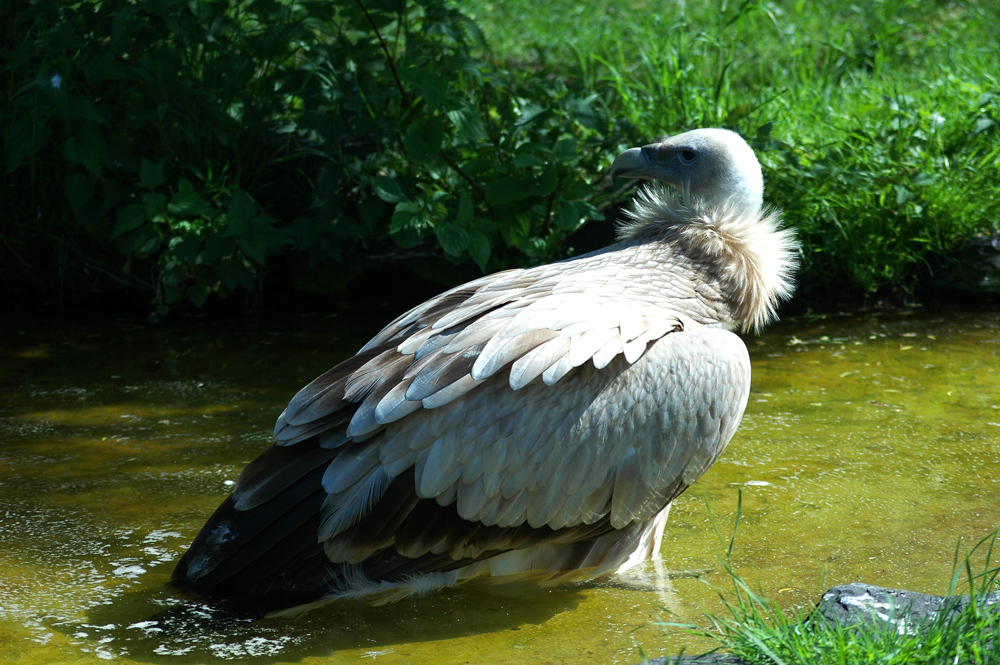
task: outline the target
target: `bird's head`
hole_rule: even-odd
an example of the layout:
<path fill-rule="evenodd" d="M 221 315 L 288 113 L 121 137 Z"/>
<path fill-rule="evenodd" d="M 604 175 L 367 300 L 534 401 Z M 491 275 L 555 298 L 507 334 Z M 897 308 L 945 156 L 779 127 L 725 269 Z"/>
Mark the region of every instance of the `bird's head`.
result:
<path fill-rule="evenodd" d="M 610 172 L 611 177 L 644 178 L 660 180 L 676 188 L 684 198 L 690 197 L 700 199 L 709 206 L 726 205 L 753 215 L 759 212 L 763 204 L 763 179 L 760 166 L 751 147 L 736 133 L 724 129 L 707 128 L 686 132 L 640 148 L 632 148 L 619 155 L 612 164 Z"/>

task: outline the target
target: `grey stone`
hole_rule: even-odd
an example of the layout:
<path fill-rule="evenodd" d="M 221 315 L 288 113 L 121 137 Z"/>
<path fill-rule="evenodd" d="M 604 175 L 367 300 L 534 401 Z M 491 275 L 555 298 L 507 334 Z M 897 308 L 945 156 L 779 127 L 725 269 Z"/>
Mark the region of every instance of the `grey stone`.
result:
<path fill-rule="evenodd" d="M 918 632 L 942 612 L 954 614 L 969 606 L 971 596 L 936 596 L 860 583 L 854 583 L 835 587 L 823 594 L 819 604 L 805 621 L 826 621 L 845 628 L 858 628 L 891 625 L 900 633 Z M 652 665 L 749 665 L 747 662 L 731 654 L 713 652 L 706 654 L 676 658 L 662 657 L 646 661 Z M 981 606 L 1000 613 L 1000 590 L 980 597 Z"/>
<path fill-rule="evenodd" d="M 971 602 L 969 596 L 936 596 L 860 583 L 853 583 L 832 588 L 823 595 L 819 604 L 810 617 L 811 622 L 821 618 L 845 627 L 858 626 L 893 625 L 899 633 L 918 631 L 943 611 L 953 614 L 967 607 Z M 1000 611 L 1000 592 L 993 592 L 979 599 L 983 607 L 995 607 Z"/>
<path fill-rule="evenodd" d="M 746 661 L 734 655 L 715 652 L 693 656 L 683 656 L 672 659 L 663 657 L 647 660 L 648 665 L 749 665 Z"/>

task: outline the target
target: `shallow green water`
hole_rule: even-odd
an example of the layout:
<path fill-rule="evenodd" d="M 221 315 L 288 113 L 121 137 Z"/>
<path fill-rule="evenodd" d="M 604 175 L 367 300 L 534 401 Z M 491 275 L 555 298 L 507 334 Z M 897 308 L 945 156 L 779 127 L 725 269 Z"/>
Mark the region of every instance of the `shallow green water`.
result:
<path fill-rule="evenodd" d="M 743 490 L 744 518 L 733 556 L 738 571 L 784 605 L 813 603 L 825 587 L 856 580 L 940 594 L 947 588 L 956 543 L 975 541 L 1000 525 L 1000 311 L 910 312 L 781 323 L 750 343 L 755 383 L 743 425 L 720 462 L 674 506 L 666 532 L 662 561 L 639 572 L 658 589 L 592 585 L 553 589 L 472 585 L 378 609 L 350 602 L 287 619 L 211 627 L 203 622 L 166 633 L 149 619 L 179 602 L 164 585 L 174 562 L 228 489 L 239 468 L 266 447 L 274 419 L 297 388 L 361 345 L 389 316 L 361 325 L 337 318 L 305 317 L 280 326 L 148 327 L 104 320 L 66 325 L 27 319 L 0 329 L 0 660 L 18 664 L 119 662 L 168 663 L 258 662 L 345 663 L 635 663 L 640 643 L 648 654 L 665 653 L 668 640 L 648 622 L 670 610 L 691 621 L 718 604 L 710 587 L 677 571 L 708 570 L 707 579 L 723 585 L 715 553 L 721 549 L 706 508 L 706 497 L 723 531 L 730 528 L 739 490 Z M 675 634 L 670 647 L 696 650 L 707 646 Z"/>

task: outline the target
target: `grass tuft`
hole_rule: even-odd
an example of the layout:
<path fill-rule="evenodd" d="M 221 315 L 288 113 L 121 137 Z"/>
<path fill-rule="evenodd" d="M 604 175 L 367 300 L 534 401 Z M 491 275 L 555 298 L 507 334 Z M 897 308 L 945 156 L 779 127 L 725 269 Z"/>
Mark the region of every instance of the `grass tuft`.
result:
<path fill-rule="evenodd" d="M 624 141 L 644 140 L 700 126 L 721 126 L 737 130 L 751 140 L 764 166 L 768 201 L 783 209 L 804 242 L 803 269 L 807 282 L 830 293 L 850 291 L 867 299 L 891 295 L 893 300 L 916 300 L 918 285 L 971 237 L 1000 230 L 1000 58 L 992 28 L 1000 22 L 1000 4 L 972 1 L 937 3 L 885 0 L 861 4 L 839 0 L 787 3 L 758 0 L 717 0 L 702 3 L 590 2 L 583 16 L 575 3 L 559 0 L 540 7 L 523 0 L 513 0 L 502 6 L 486 1 L 471 4 L 500 57 L 533 63 L 570 62 L 583 84 L 604 99 Z"/>
<path fill-rule="evenodd" d="M 986 605 L 986 595 L 1000 590 L 1000 567 L 995 564 L 994 551 L 1000 531 L 989 534 L 963 554 L 960 543 L 956 550 L 948 596 L 955 599 L 924 624 L 905 621 L 907 607 L 890 609 L 888 622 L 872 616 L 872 621 L 844 627 L 815 612 L 802 608 L 783 609 L 757 592 L 737 574 L 732 565 L 732 554 L 742 510 L 742 498 L 740 494 L 734 529 L 728 543 L 720 536 L 725 554 L 718 557 L 731 583 L 732 589 L 722 589 L 700 576 L 700 580 L 717 591 L 725 607 L 725 614 L 705 613 L 711 628 L 702 628 L 683 621 L 662 621 L 655 623 L 666 631 L 710 639 L 718 644 L 716 650 L 729 652 L 752 665 L 797 665 L 875 663 L 883 665 L 944 664 L 994 665 L 1000 662 L 1000 605 Z M 969 597 L 969 603 L 960 603 L 957 594 L 965 592 Z M 973 559 L 983 556 L 982 564 L 974 565 Z"/>

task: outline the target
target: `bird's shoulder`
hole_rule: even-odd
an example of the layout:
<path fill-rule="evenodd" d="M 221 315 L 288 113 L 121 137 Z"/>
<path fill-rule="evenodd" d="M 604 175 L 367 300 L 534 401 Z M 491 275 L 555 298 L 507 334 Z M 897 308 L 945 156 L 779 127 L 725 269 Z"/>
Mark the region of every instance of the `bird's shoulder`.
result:
<path fill-rule="evenodd" d="M 591 538 L 595 529 L 620 528 L 650 519 L 701 475 L 719 455 L 741 419 L 749 385 L 749 361 L 744 343 L 732 332 L 705 326 L 656 301 L 605 292 L 599 278 L 589 288 L 565 290 L 543 285 L 546 275 L 515 271 L 455 289 L 420 307 L 412 320 L 400 316 L 398 328 L 315 380 L 296 395 L 277 422 L 278 449 L 308 441 L 284 466 L 269 458 L 246 467 L 233 496 L 239 511 L 263 504 L 304 473 L 321 472 L 325 498 L 319 535 L 333 560 L 349 560 L 368 551 L 337 535 L 370 527 L 368 514 L 391 497 L 425 501 L 445 509 L 448 524 L 477 525 L 510 535 L 519 529 L 547 527 L 553 538 Z M 408 557 L 438 551 L 445 536 L 433 530 L 407 547 Z M 471 550 L 454 549 L 453 556 L 475 556 L 483 546 L 507 548 L 503 540 L 478 540 Z M 519 292 L 484 307 L 474 301 L 488 285 L 487 293 Z"/>
<path fill-rule="evenodd" d="M 517 390 L 536 380 L 552 386 L 574 369 L 590 361 L 600 370 L 621 354 L 630 364 L 642 355 L 650 342 L 687 325 L 697 325 L 655 290 L 629 289 L 622 285 L 637 283 L 630 271 L 642 272 L 644 257 L 630 249 L 610 249 L 566 262 L 490 275 L 446 292 L 406 312 L 383 329 L 353 357 L 333 368 L 299 391 L 279 418 L 275 430 L 279 443 L 286 445 L 348 425 L 340 437 L 355 439 L 369 435 L 386 425 L 421 409 L 440 407 L 493 378 L 504 375 L 511 390 Z"/>
<path fill-rule="evenodd" d="M 648 248 L 635 243 L 620 243 L 609 247 L 559 262 L 523 269 L 515 269 L 494 273 L 450 289 L 403 313 L 387 325 L 364 346 L 362 351 L 392 340 L 402 340 L 430 327 L 426 334 L 478 318 L 485 313 L 502 308 L 507 313 L 552 295 L 584 294 L 596 301 L 615 298 L 626 292 L 629 278 L 663 259 Z"/>
<path fill-rule="evenodd" d="M 602 369 L 592 362 L 583 363 L 553 385 L 534 380 L 515 392 L 505 381 L 486 382 L 480 390 L 469 391 L 439 409 L 423 411 L 388 427 L 380 444 L 380 455 L 390 476 L 412 466 L 418 494 L 444 505 L 454 504 L 463 519 L 488 525 L 563 528 L 608 518 L 614 529 L 651 518 L 712 466 L 740 423 L 748 395 L 750 366 L 745 345 L 734 333 L 679 320 L 683 324 L 649 343 L 645 352 L 632 363 L 620 353 Z"/>

